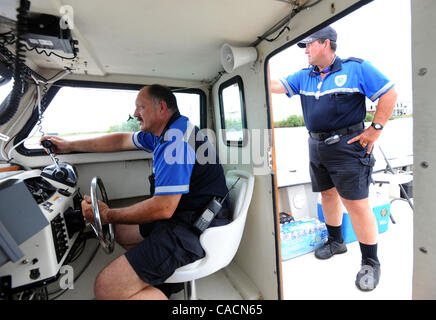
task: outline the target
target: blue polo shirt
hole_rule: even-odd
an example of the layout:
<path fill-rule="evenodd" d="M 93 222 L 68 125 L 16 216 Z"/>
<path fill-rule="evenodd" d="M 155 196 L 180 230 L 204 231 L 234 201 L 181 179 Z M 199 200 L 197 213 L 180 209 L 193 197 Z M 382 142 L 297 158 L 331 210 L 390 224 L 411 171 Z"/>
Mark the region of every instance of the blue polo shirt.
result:
<path fill-rule="evenodd" d="M 153 172 L 155 176 L 155 195 L 183 194 L 176 211 L 196 210 L 203 209 L 213 196 L 223 198 L 228 191 L 225 180 L 224 172 L 214 148 L 205 135 L 185 117 L 176 112 L 169 121 L 161 136 L 156 136 L 150 133 L 136 132 L 131 136 L 134 144 L 137 148 L 153 153 Z M 229 207 L 228 197 L 223 207 Z"/>
<path fill-rule="evenodd" d="M 368 97 L 371 101 L 375 101 L 395 85 L 391 81 L 368 62 L 357 58 L 350 58 L 343 60 L 336 56 L 334 62 L 330 65 L 328 74 L 322 80 L 317 66 L 313 66 L 309 68 L 301 70 L 280 80 L 286 89 L 289 97 L 296 95 L 300 96 L 305 124 L 308 130 L 314 132 L 326 132 L 350 126 L 363 121 L 366 115 L 366 108 L 365 97 Z"/>

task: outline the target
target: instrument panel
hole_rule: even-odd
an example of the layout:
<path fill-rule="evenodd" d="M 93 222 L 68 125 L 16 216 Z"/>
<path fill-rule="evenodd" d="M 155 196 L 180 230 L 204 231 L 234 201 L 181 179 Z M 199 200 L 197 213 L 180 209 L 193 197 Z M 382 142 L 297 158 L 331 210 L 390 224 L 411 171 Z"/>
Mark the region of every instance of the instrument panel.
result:
<path fill-rule="evenodd" d="M 40 170 L 31 170 L 0 180 L 0 225 L 3 229 L 0 245 L 0 298 L 12 292 L 17 292 L 26 289 L 47 284 L 57 278 L 60 270 L 78 237 L 79 233 L 85 226 L 80 206 L 81 196 L 77 187 L 73 187 L 42 176 Z"/>

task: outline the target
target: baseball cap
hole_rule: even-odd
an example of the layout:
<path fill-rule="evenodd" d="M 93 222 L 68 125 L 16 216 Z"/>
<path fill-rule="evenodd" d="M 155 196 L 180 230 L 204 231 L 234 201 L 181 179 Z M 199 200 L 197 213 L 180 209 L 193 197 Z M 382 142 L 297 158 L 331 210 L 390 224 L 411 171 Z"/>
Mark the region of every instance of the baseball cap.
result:
<path fill-rule="evenodd" d="M 314 33 L 308 37 L 300 41 L 297 45 L 301 48 L 305 48 L 307 43 L 310 43 L 316 40 L 321 39 L 328 39 L 332 41 L 336 42 L 337 38 L 337 34 L 335 30 L 330 26 L 328 26 Z"/>

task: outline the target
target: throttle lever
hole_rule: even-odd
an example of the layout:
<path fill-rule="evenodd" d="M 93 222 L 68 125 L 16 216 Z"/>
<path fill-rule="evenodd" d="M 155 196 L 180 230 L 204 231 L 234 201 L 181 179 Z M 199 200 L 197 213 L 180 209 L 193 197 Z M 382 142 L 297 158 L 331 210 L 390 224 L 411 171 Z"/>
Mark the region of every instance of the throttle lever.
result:
<path fill-rule="evenodd" d="M 49 140 L 51 139 L 46 139 L 41 142 L 41 143 L 44 148 L 48 149 L 49 153 L 54 153 L 53 148 L 52 149 L 53 145 L 53 143 Z"/>
<path fill-rule="evenodd" d="M 58 177 L 61 178 L 65 175 L 58 163 L 58 158 L 57 160 L 54 156 L 53 143 L 49 140 L 51 139 L 46 139 L 41 142 L 42 146 L 48 150 L 49 154 L 50 157 L 54 164 L 55 164 L 56 168 L 55 174 L 60 176 Z"/>

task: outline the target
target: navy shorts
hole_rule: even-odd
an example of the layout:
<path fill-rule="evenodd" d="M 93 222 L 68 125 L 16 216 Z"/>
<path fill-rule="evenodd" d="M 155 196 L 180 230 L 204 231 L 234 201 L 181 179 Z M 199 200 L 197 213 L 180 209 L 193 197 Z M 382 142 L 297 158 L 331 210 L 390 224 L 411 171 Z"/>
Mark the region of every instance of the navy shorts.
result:
<path fill-rule="evenodd" d="M 369 185 L 371 181 L 372 169 L 375 163 L 375 159 L 372 153 L 367 155 L 367 147 L 363 148 L 359 141 L 347 145 L 347 141 L 363 132 L 363 130 L 346 135 L 343 135 L 338 143 L 330 145 L 325 144 L 324 141 L 316 140 L 309 136 L 309 154 L 310 164 L 309 166 L 312 183 L 312 191 L 319 192 L 335 187 L 341 197 L 350 200 L 360 200 L 368 197 L 369 191 Z"/>
<path fill-rule="evenodd" d="M 199 236 L 187 227 L 169 220 L 163 220 L 144 225 L 140 225 L 140 233 L 145 239 L 126 252 L 125 255 L 129 263 L 141 279 L 152 286 L 161 284 L 174 273 L 176 269 L 204 257 L 204 252 L 199 241 Z"/>

